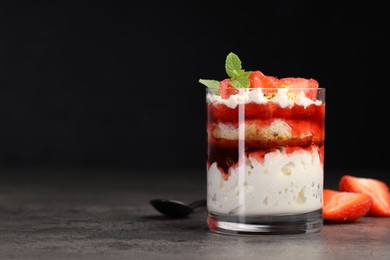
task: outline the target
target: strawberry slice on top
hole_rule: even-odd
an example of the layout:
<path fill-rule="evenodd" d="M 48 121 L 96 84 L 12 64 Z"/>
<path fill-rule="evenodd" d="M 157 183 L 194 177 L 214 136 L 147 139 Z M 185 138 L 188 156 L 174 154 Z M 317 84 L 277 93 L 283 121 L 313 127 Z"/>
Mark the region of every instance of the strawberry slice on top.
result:
<path fill-rule="evenodd" d="M 358 193 L 337 191 L 329 189 L 323 189 L 323 219 L 336 222 L 352 222 L 366 215 L 370 209 L 372 201 L 368 195 Z"/>
<path fill-rule="evenodd" d="M 281 87 L 286 87 L 290 89 L 294 93 L 298 95 L 302 88 L 306 96 L 312 100 L 316 100 L 316 96 L 317 92 L 316 90 L 309 90 L 311 89 L 315 89 L 319 87 L 319 84 L 317 80 L 313 79 L 309 79 L 297 77 L 285 77 L 287 78 L 283 78 L 279 79 L 280 88 Z M 294 89 L 299 89 L 298 91 L 294 91 Z M 306 90 L 303 89 L 308 89 Z"/>
<path fill-rule="evenodd" d="M 250 88 L 263 88 L 263 93 L 267 95 L 270 93 L 275 93 L 278 91 L 275 89 L 279 87 L 279 81 L 276 77 L 264 75 L 262 72 L 257 70 L 252 72 L 249 77 L 250 83 Z M 274 89 L 276 90 L 271 90 Z"/>
<path fill-rule="evenodd" d="M 250 82 L 250 88 L 275 88 L 279 87 L 279 83 L 277 78 L 272 76 L 268 76 L 264 75 L 261 71 L 254 71 L 250 74 L 249 78 Z"/>
<path fill-rule="evenodd" d="M 238 94 L 239 92 L 239 90 L 232 86 L 230 84 L 231 79 L 225 79 L 220 82 L 220 83 L 218 91 L 221 96 L 223 99 L 227 99 L 232 95 Z"/>
<path fill-rule="evenodd" d="M 319 84 L 317 80 L 313 79 L 309 79 L 298 77 L 288 77 L 279 79 L 276 77 L 264 75 L 262 72 L 257 70 L 252 72 L 249 77 L 250 83 L 250 88 L 263 88 L 263 93 L 266 95 L 277 92 L 277 88 L 286 87 L 284 88 L 289 88 L 291 93 L 298 94 L 302 89 L 307 97 L 313 100 L 317 99 L 316 98 L 316 90 L 311 90 L 318 88 Z"/>
<path fill-rule="evenodd" d="M 341 177 L 338 185 L 340 191 L 354 192 L 370 196 L 372 200 L 372 204 L 369 211 L 366 215 L 382 217 L 390 216 L 390 194 L 388 185 L 384 182 L 378 179 L 370 178 L 357 177 L 349 175 L 345 175 Z"/>

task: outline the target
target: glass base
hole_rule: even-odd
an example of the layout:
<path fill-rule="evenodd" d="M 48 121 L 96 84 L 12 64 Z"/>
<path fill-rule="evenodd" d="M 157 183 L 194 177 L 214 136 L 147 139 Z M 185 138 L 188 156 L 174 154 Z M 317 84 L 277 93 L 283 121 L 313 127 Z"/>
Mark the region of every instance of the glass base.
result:
<path fill-rule="evenodd" d="M 323 226 L 322 209 L 304 214 L 292 215 L 266 216 L 236 216 L 208 213 L 208 226 L 210 230 L 217 233 L 237 235 L 266 234 L 300 234 L 320 232 Z"/>

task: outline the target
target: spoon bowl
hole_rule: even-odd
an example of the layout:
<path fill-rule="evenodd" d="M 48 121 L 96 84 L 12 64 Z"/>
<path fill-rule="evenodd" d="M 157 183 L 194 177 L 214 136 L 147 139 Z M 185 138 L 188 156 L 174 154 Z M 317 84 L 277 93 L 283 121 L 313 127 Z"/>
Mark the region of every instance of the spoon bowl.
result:
<path fill-rule="evenodd" d="M 150 200 L 150 204 L 158 211 L 164 215 L 171 218 L 185 218 L 195 211 L 195 208 L 200 207 L 205 207 L 206 205 L 206 200 L 204 199 L 196 201 L 188 205 L 182 202 L 177 200 L 159 199 L 152 199 L 154 200 Z"/>

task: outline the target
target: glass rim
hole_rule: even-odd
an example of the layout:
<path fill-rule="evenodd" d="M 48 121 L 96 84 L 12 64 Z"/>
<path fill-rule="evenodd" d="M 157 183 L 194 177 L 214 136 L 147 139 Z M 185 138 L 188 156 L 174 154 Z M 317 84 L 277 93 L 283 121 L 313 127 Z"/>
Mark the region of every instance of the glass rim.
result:
<path fill-rule="evenodd" d="M 229 86 L 225 88 L 228 89 L 232 89 L 240 91 L 241 90 L 254 90 L 258 89 L 265 90 L 293 90 L 291 91 L 298 90 L 323 90 L 327 89 L 325 87 L 309 88 L 290 88 L 286 87 L 270 88 L 241 88 L 229 87 Z M 212 91 L 208 88 L 206 88 L 206 90 L 211 92 Z"/>

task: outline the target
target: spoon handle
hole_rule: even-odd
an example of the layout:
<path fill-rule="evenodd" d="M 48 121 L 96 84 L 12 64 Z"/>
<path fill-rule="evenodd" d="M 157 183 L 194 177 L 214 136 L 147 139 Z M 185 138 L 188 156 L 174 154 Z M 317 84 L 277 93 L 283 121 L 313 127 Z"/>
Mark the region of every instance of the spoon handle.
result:
<path fill-rule="evenodd" d="M 206 199 L 203 199 L 195 201 L 190 204 L 189 203 L 189 208 L 190 206 L 193 210 L 194 209 L 198 207 L 206 207 L 207 205 L 207 201 Z"/>

